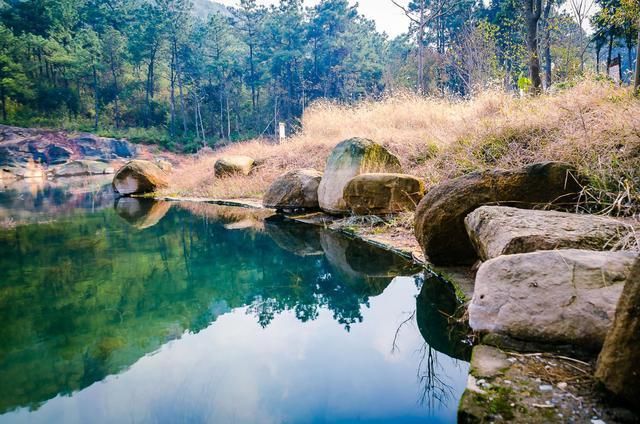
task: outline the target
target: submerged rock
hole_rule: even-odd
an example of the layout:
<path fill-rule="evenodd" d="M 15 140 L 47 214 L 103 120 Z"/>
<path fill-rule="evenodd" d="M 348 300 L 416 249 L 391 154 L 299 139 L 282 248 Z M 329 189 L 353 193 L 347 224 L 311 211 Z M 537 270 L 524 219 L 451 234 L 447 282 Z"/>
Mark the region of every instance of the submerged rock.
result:
<path fill-rule="evenodd" d="M 640 259 L 636 259 L 635 264 L 626 283 L 616 311 L 614 323 L 606 338 L 598 360 L 595 378 L 603 384 L 605 388 L 618 397 L 625 400 L 639 412 L 640 406 L 637 402 L 640 397 L 640 370 L 638 366 L 640 362 Z"/>
<path fill-rule="evenodd" d="M 318 188 L 323 174 L 313 169 L 298 169 L 286 173 L 278 177 L 271 185 L 263 197 L 263 206 L 280 210 L 313 209 L 319 209 L 318 196 Z"/>
<path fill-rule="evenodd" d="M 126 196 L 133 194 L 141 194 L 150 193 L 162 188 L 166 188 L 169 185 L 166 173 L 151 162 L 140 160 L 134 160 L 129 162 L 117 171 L 113 180 L 113 186 L 115 191 L 120 194 Z"/>
<path fill-rule="evenodd" d="M 425 192 L 425 185 L 421 180 L 410 175 L 389 173 L 369 173 L 359 175 L 350 180 L 344 189 L 343 195 L 348 209 L 359 215 L 389 214 L 407 211 L 413 211 Z"/>
<path fill-rule="evenodd" d="M 507 254 L 524 253 L 542 250 L 566 249 L 605 250 L 611 247 L 629 231 L 629 226 L 621 221 L 604 217 L 552 211 L 527 210 L 508 207 L 490 206 L 483 206 L 470 213 L 465 219 L 465 224 L 469 237 L 482 261 Z"/>
<path fill-rule="evenodd" d="M 495 333 L 526 342 L 537 342 L 543 344 L 570 344 L 582 350 L 596 350 L 600 348 L 612 323 L 617 303 L 625 281 L 630 273 L 636 254 L 629 252 L 599 252 L 579 250 L 555 250 L 502 256 L 485 262 L 478 270 L 474 295 L 469 308 L 469 323 L 473 330 L 485 333 Z"/>
<path fill-rule="evenodd" d="M 334 214 L 348 213 L 349 209 L 343 196 L 345 187 L 353 177 L 365 173 L 388 172 L 401 172 L 400 160 L 380 145 L 370 140 L 359 138 L 354 138 L 340 142 L 334 149 L 327 160 L 323 177 L 318 190 L 319 205 L 323 211 Z"/>
<path fill-rule="evenodd" d="M 248 176 L 253 168 L 256 161 L 252 158 L 247 156 L 237 155 L 228 155 L 220 158 L 215 162 L 214 167 L 215 177 L 221 177 L 238 174 Z"/>
<path fill-rule="evenodd" d="M 555 162 L 546 162 L 528 166 L 517 170 L 498 170 L 472 173 L 443 183 L 431 189 L 418 205 L 415 221 L 415 234 L 426 256 L 432 263 L 441 265 L 470 264 L 476 260 L 477 256 L 465 229 L 464 220 L 469 213 L 482 205 L 499 203 L 507 206 L 512 205 L 524 208 L 531 208 L 548 203 L 561 204 L 570 204 L 576 200 L 581 188 L 572 176 L 576 171 L 567 164 Z"/>

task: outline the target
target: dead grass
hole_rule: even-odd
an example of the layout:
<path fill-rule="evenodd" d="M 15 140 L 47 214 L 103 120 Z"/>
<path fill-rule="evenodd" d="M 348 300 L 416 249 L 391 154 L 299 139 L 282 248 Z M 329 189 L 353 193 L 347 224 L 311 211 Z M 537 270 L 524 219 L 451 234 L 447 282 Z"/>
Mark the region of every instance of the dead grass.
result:
<path fill-rule="evenodd" d="M 423 98 L 406 93 L 377 102 L 365 102 L 355 106 L 344 106 L 323 102 L 310 107 L 302 120 L 302 130 L 294 137 L 279 145 L 262 140 L 234 144 L 217 151 L 202 152 L 187 161 L 176 170 L 172 185 L 167 194 L 187 196 L 216 197 L 256 197 L 261 195 L 276 176 L 290 169 L 308 167 L 322 170 L 330 150 L 340 141 L 354 136 L 370 138 L 382 144 L 399 157 L 407 173 L 424 178 L 428 186 L 478 169 L 515 167 L 542 160 L 562 160 L 573 164 L 590 177 L 593 183 L 584 191 L 590 213 L 605 209 L 612 215 L 630 215 L 640 213 L 640 103 L 627 88 L 619 88 L 609 83 L 587 79 L 570 88 L 536 98 L 520 98 L 498 91 L 486 92 L 470 100 Z M 213 166 L 216 158 L 224 154 L 252 155 L 261 165 L 248 177 L 213 178 Z"/>

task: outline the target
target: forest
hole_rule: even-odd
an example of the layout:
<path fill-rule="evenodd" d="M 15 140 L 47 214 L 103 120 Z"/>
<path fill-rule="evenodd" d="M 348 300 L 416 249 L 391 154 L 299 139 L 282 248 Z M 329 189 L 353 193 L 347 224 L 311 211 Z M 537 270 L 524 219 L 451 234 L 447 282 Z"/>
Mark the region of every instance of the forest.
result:
<path fill-rule="evenodd" d="M 241 0 L 236 9 L 205 0 L 0 0 L 0 73 L 1 122 L 9 125 L 57 127 L 127 137 L 132 141 L 156 143 L 172 150 L 190 152 L 220 143 L 276 135 L 279 122 L 286 122 L 289 133 L 298 130 L 302 114 L 315 100 L 324 99 L 341 104 L 380 99 L 407 91 L 426 96 L 467 97 L 495 87 L 518 93 L 535 93 L 571 84 L 588 72 L 604 78 L 611 64 L 619 63 L 619 82 L 633 83 L 640 12 L 635 0 L 431 0 L 391 1 L 409 18 L 407 32 L 393 39 L 376 29 L 375 23 L 358 13 L 357 5 L 345 0 L 324 0 L 309 8 L 300 0 L 280 0 L 279 5 L 261 6 L 254 0 Z"/>

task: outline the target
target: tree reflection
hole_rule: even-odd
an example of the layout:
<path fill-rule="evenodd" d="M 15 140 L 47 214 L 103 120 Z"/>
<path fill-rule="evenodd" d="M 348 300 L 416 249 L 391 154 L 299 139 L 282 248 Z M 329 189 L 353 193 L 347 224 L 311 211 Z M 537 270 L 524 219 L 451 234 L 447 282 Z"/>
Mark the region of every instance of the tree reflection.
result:
<path fill-rule="evenodd" d="M 76 214 L 70 219 L 36 225 L 24 225 L 0 233 L 0 267 L 4 272 L 0 290 L 0 413 L 22 406 L 38 407 L 40 403 L 59 394 L 68 394 L 125 369 L 143 356 L 187 331 L 196 333 L 207 327 L 221 315 L 237 308 L 244 308 L 265 328 L 283 311 L 292 311 L 302 322 L 316 319 L 321 309 L 327 309 L 347 331 L 363 320 L 361 308 L 368 307 L 370 297 L 379 295 L 396 275 L 413 273 L 415 268 L 404 260 L 370 246 L 310 227 L 270 222 L 268 227 L 257 225 L 237 230 L 225 229 L 231 218 L 245 213 L 225 213 L 224 217 L 204 214 L 197 216 L 180 208 L 137 203 L 123 204 L 91 214 Z M 278 231 L 279 243 L 268 234 Z M 373 265 L 369 271 L 363 258 L 368 258 Z M 126 214 L 131 220 L 123 221 L 118 214 Z"/>

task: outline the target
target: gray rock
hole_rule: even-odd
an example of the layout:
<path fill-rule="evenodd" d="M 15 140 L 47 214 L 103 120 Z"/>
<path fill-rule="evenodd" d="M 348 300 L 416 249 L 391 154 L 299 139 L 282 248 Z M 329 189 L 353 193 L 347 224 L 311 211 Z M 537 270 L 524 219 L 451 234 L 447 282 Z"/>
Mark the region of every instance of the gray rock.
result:
<path fill-rule="evenodd" d="M 318 196 L 318 188 L 323 174 L 313 169 L 301 169 L 288 172 L 278 177 L 270 186 L 263 198 L 263 206 L 280 210 L 315 209 L 319 209 Z"/>
<path fill-rule="evenodd" d="M 443 183 L 431 189 L 418 205 L 415 221 L 415 235 L 429 261 L 437 265 L 453 265 L 472 264 L 477 258 L 476 253 L 465 230 L 464 219 L 468 214 L 482 205 L 493 204 L 531 208 L 549 203 L 573 204 L 582 188 L 574 179 L 575 170 L 567 164 L 554 162 L 547 162 L 531 165 L 517 170 L 497 170 L 472 173 Z"/>
<path fill-rule="evenodd" d="M 471 328 L 476 331 L 508 336 L 518 340 L 548 344 L 571 344 L 577 348 L 585 350 L 596 350 L 600 348 L 612 323 L 617 303 L 623 288 L 623 283 L 629 274 L 636 255 L 630 252 L 598 252 L 578 250 L 556 250 L 501 256 L 486 262 L 478 269 L 475 291 L 469 309 L 469 321 Z"/>
<path fill-rule="evenodd" d="M 343 196 L 345 187 L 353 177 L 364 173 L 401 172 L 400 160 L 380 145 L 370 140 L 359 138 L 353 138 L 341 142 L 334 149 L 328 158 L 321 183 L 318 190 L 318 198 L 320 207 L 323 211 L 333 214 L 343 214 L 350 211 Z"/>
<path fill-rule="evenodd" d="M 492 378 L 503 374 L 505 370 L 509 368 L 511 364 L 508 360 L 506 355 L 500 350 L 494 347 L 483 345 L 479 345 L 473 348 L 471 363 L 471 372 L 475 377 L 482 378 Z"/>
<path fill-rule="evenodd" d="M 584 215 L 552 211 L 528 210 L 509 207 L 483 206 L 470 213 L 465 219 L 465 226 L 470 239 L 481 259 L 486 260 L 507 254 L 524 253 L 542 250 L 566 249 L 605 250 L 610 249 L 617 241 L 629 231 L 629 226 L 619 220 L 591 215 Z"/>
<path fill-rule="evenodd" d="M 53 170 L 52 175 L 57 178 L 90 175 L 97 175 L 113 173 L 113 168 L 108 164 L 103 162 L 86 160 L 76 160 L 68 163 L 54 169 Z"/>
<path fill-rule="evenodd" d="M 413 211 L 425 192 L 425 186 L 422 180 L 410 175 L 391 173 L 367 173 L 358 175 L 350 180 L 344 189 L 343 195 L 347 208 L 357 215 L 384 214 L 390 214 L 407 211 Z"/>

